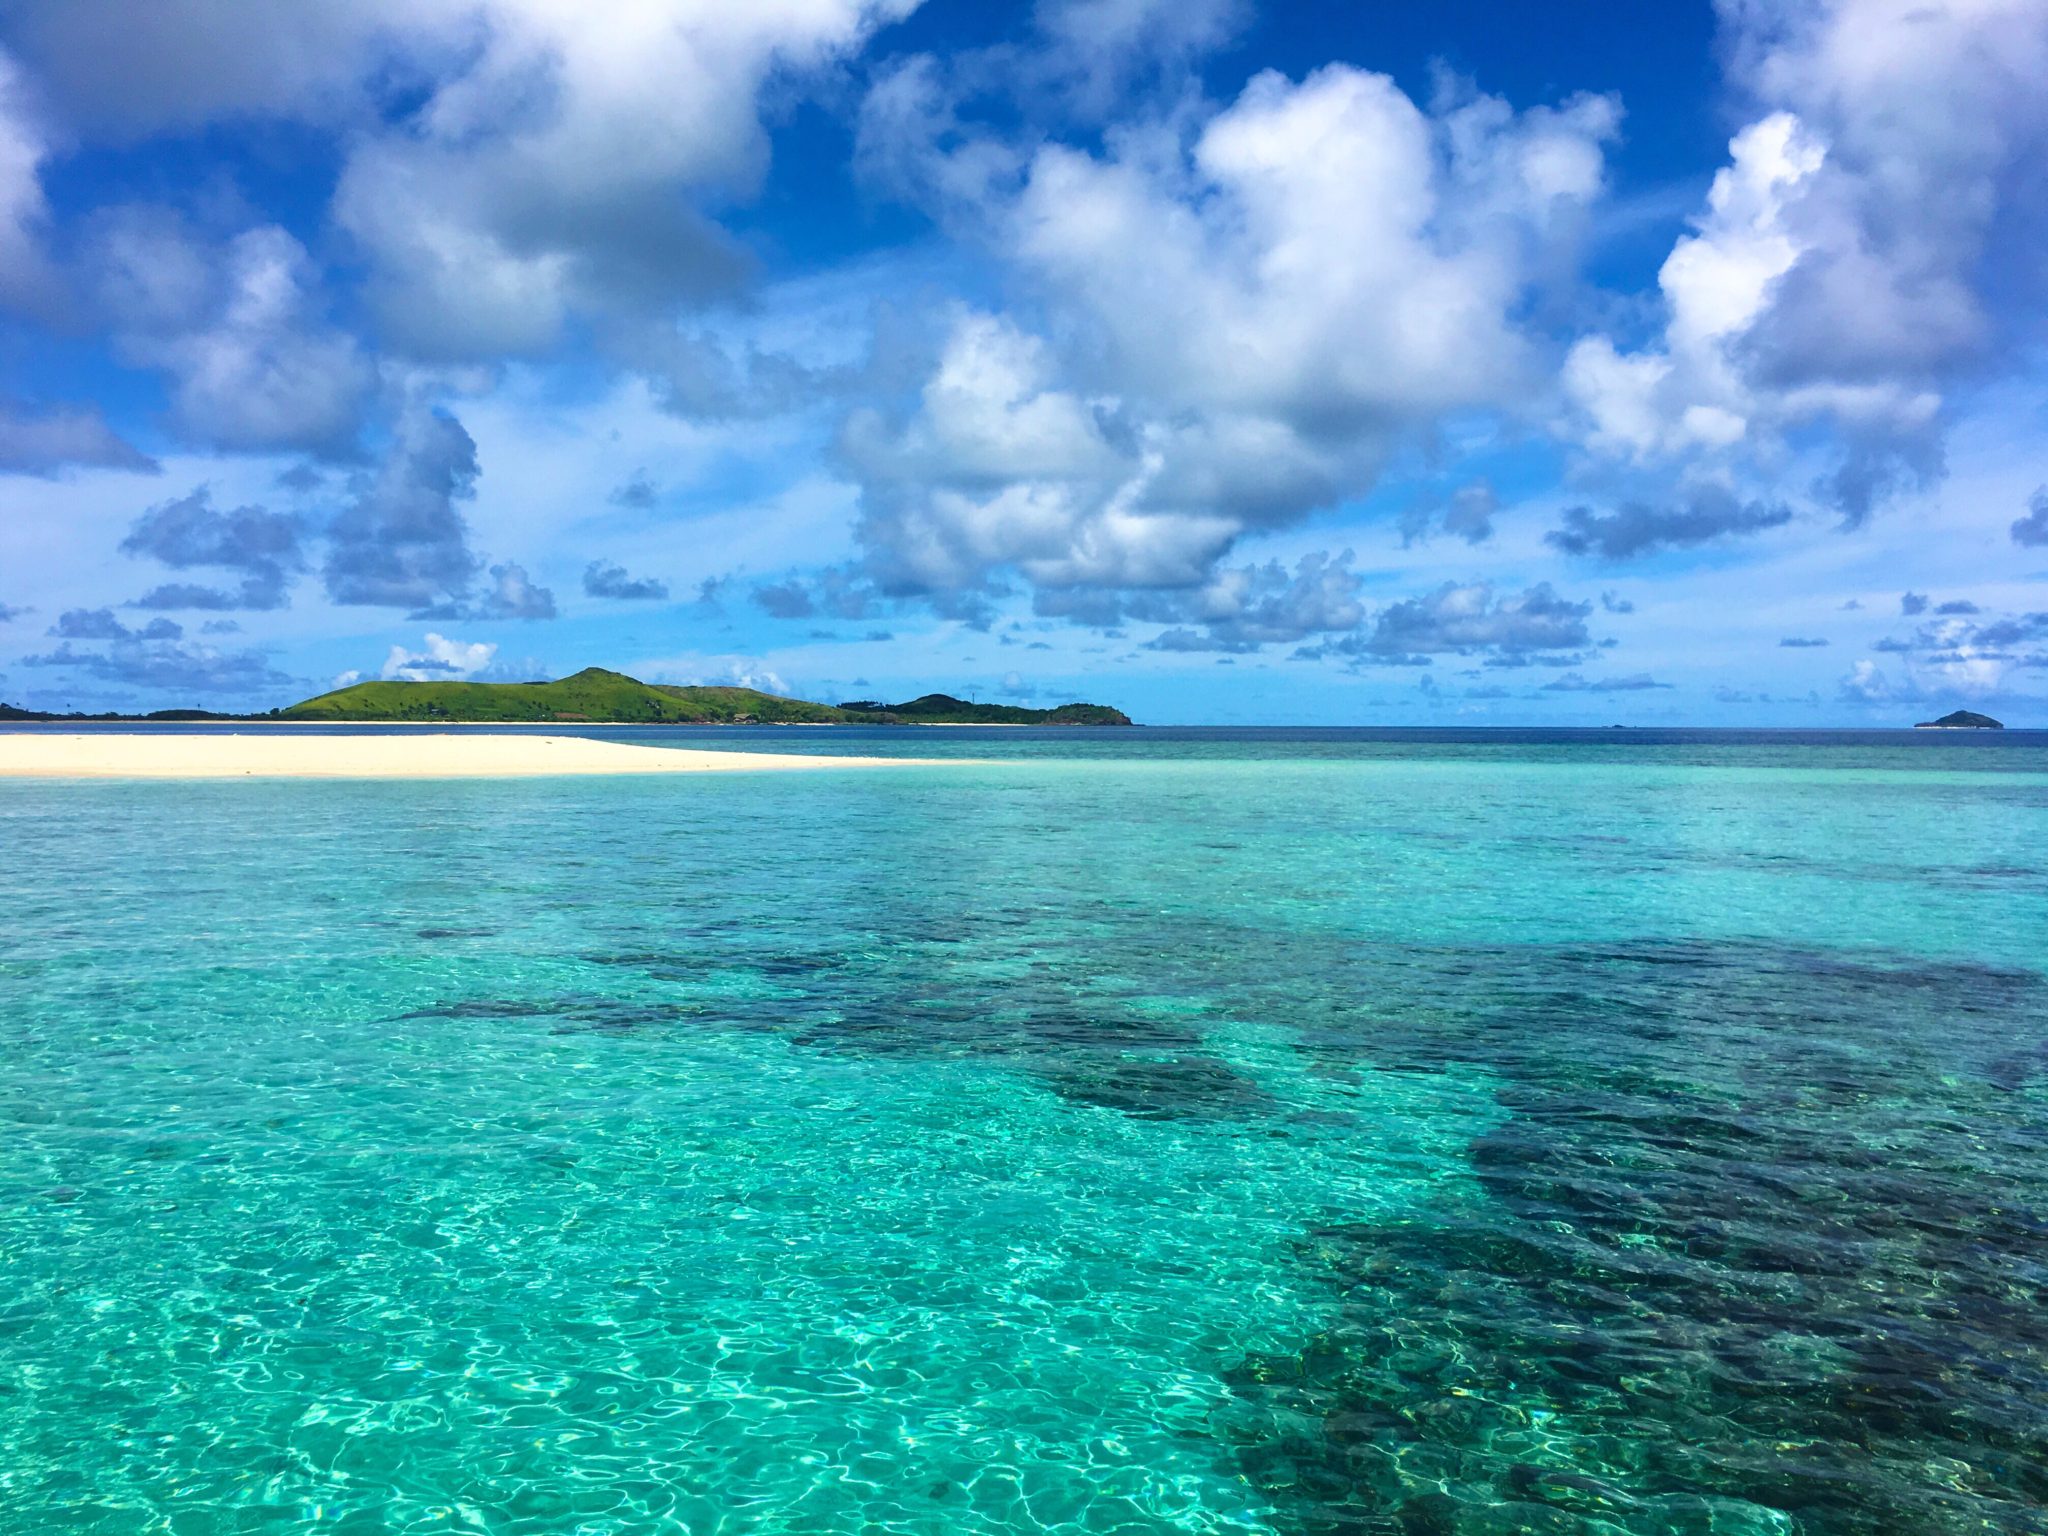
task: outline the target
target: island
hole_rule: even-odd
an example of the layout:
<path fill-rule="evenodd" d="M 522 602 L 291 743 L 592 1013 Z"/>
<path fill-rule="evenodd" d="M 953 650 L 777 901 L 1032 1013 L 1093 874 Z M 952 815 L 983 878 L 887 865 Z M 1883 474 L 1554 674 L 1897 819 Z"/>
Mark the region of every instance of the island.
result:
<path fill-rule="evenodd" d="M 978 725 L 1130 727 L 1135 723 L 1119 709 L 1080 701 L 1042 709 L 971 701 L 936 692 L 897 705 L 869 700 L 824 704 L 739 687 L 648 684 L 619 672 L 593 667 L 557 680 L 514 683 L 439 681 L 372 681 L 355 684 L 283 708 L 243 715 L 182 708 L 137 714 L 32 711 L 0 703 L 0 723 L 119 723 L 138 724 L 299 722 L 308 723 L 514 723 L 728 725 Z"/>
<path fill-rule="evenodd" d="M 2004 729 L 2001 721 L 1979 713 L 1959 709 L 1934 721 L 1917 723 L 1914 729 Z"/>
<path fill-rule="evenodd" d="M 137 724 L 293 722 L 376 723 L 512 723 L 731 725 L 979 725 L 1129 727 L 1134 723 L 1122 710 L 1078 701 L 1042 709 L 971 701 L 936 692 L 896 705 L 868 699 L 828 705 L 740 687 L 648 684 L 619 672 L 593 667 L 553 681 L 498 683 L 455 681 L 366 681 L 260 714 L 239 715 L 180 708 L 136 715 L 35 712 L 0 703 L 0 723 L 124 723 Z"/>
<path fill-rule="evenodd" d="M 26 710 L 0 702 L 0 723 L 51 723 L 55 722 L 164 724 L 225 722 L 270 718 L 266 716 L 244 716 L 191 709 L 174 709 L 134 715 L 107 712 L 95 713 L 56 713 Z"/>
<path fill-rule="evenodd" d="M 899 705 L 866 699 L 833 706 L 740 687 L 649 684 L 615 671 L 592 667 L 557 680 L 516 683 L 437 681 L 373 681 L 358 683 L 278 710 L 274 717 L 283 721 L 732 725 L 989 725 L 1130 726 L 1129 716 L 1106 706 L 1075 702 L 1045 709 L 974 702 L 935 692 Z"/>

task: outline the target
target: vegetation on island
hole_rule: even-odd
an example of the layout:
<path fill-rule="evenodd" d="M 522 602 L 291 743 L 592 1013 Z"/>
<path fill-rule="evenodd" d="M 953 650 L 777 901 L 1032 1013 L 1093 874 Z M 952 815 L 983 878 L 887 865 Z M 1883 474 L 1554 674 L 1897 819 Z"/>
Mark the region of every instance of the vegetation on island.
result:
<path fill-rule="evenodd" d="M 2004 729 L 2002 722 L 1981 713 L 1959 709 L 1934 721 L 1917 723 L 1915 729 Z"/>
<path fill-rule="evenodd" d="M 74 712 L 60 713 L 26 710 L 0 702 L 0 723 L 11 722 L 55 723 L 62 722 L 87 723 L 184 723 L 245 720 L 253 717 L 189 709 L 171 709 L 136 715 L 107 712 L 95 713 Z"/>
<path fill-rule="evenodd" d="M 1123 712 L 1107 706 L 1076 702 L 1045 709 L 967 701 L 935 692 L 901 704 L 887 704 L 876 701 L 848 701 L 837 707 L 855 723 L 1130 726 L 1133 722 Z"/>
<path fill-rule="evenodd" d="M 833 706 L 736 687 L 649 684 L 607 669 L 589 668 L 563 679 L 521 683 L 374 681 L 358 683 L 279 710 L 277 718 L 298 721 L 441 721 L 458 723 L 687 724 L 936 724 L 1131 725 L 1127 716 L 1109 707 L 1076 703 L 1048 709 L 977 703 L 935 693 L 898 705 L 861 701 Z"/>

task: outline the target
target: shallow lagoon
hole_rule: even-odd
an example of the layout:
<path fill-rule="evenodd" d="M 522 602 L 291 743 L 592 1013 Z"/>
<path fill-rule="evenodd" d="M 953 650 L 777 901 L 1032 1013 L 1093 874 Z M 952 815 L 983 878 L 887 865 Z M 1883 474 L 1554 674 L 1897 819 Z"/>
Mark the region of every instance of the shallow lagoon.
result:
<path fill-rule="evenodd" d="M 2048 744 L 1885 738 L 918 731 L 901 748 L 996 760 L 941 769 L 702 779 L 383 784 L 21 784 L 0 787 L 0 1449 L 0 1530 L 584 1532 L 1949 1532 L 2048 1528 Z M 657 732 L 680 744 L 874 752 L 869 732 Z"/>

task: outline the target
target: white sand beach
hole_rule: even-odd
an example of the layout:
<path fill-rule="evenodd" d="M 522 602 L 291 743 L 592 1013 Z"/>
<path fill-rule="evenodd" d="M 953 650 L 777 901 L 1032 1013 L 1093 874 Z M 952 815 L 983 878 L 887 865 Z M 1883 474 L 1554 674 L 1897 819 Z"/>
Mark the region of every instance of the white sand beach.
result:
<path fill-rule="evenodd" d="M 333 778 L 440 778 L 689 773 L 897 766 L 932 763 L 940 760 L 706 751 L 632 745 L 576 737 L 461 733 L 382 735 L 274 734 L 258 730 L 247 733 L 114 732 L 104 733 L 0 732 L 0 777 L 198 779 L 254 777 Z"/>

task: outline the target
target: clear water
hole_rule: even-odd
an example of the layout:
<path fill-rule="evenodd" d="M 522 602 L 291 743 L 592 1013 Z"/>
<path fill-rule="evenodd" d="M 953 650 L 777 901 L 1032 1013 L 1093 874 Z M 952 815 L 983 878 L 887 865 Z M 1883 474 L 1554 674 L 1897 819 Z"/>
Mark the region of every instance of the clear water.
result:
<path fill-rule="evenodd" d="M 2048 1531 L 2048 744 L 1531 733 L 1528 739 L 1166 733 L 1111 738 L 983 731 L 890 736 L 902 749 L 999 759 L 928 770 L 508 783 L 0 783 L 0 1531 L 682 1532 L 1873 1533 Z M 874 740 L 791 731 L 802 750 L 875 750 Z"/>

